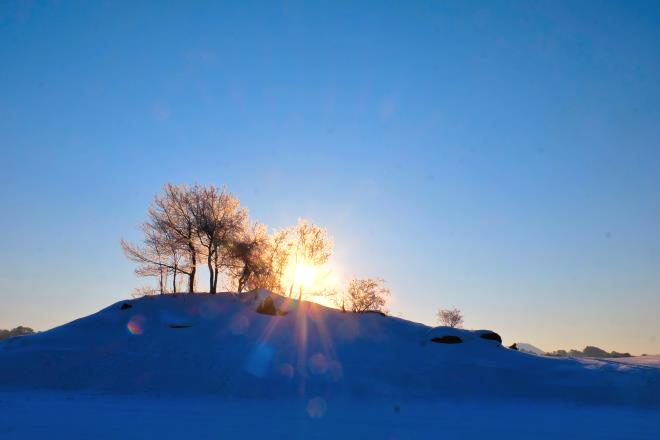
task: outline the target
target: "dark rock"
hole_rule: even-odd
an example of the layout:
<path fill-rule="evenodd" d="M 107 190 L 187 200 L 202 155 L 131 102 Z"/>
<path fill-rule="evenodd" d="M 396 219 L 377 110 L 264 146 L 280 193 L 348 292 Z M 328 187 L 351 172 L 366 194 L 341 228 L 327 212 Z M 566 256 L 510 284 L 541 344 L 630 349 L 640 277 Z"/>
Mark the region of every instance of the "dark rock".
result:
<path fill-rule="evenodd" d="M 127 303 L 123 303 L 120 308 L 120 310 L 124 310 L 129 309 L 133 307 L 131 304 Z"/>
<path fill-rule="evenodd" d="M 440 337 L 435 337 L 431 339 L 431 342 L 448 344 L 452 344 L 461 343 L 463 342 L 461 338 L 457 336 L 453 335 L 448 335 Z"/>
<path fill-rule="evenodd" d="M 507 348 L 518 351 L 518 348 L 516 343 L 513 344 Z"/>
<path fill-rule="evenodd" d="M 278 310 L 275 305 L 273 300 L 269 295 L 262 300 L 262 302 L 257 306 L 256 311 L 257 313 L 269 315 L 278 316 L 286 315 L 287 312 Z"/>
<path fill-rule="evenodd" d="M 382 311 L 378 310 L 364 310 L 366 311 L 361 311 L 356 313 L 367 314 L 377 314 L 381 316 L 385 317 L 388 315 Z"/>
<path fill-rule="evenodd" d="M 480 338 L 488 340 L 491 340 L 499 342 L 500 344 L 502 343 L 502 339 L 501 338 L 497 333 L 493 332 L 488 332 L 480 334 Z"/>

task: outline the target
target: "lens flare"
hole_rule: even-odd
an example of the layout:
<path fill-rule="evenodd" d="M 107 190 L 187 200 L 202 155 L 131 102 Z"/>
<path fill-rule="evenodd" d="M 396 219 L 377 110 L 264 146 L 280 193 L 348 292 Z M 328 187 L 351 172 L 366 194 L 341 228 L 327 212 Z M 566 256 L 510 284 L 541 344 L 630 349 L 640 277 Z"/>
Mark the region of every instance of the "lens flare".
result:
<path fill-rule="evenodd" d="M 322 418 L 327 410 L 327 403 L 322 397 L 316 397 L 308 401 L 307 408 L 306 408 L 308 415 L 312 418 Z"/>
<path fill-rule="evenodd" d="M 144 331 L 144 318 L 140 315 L 134 315 L 127 324 L 127 328 L 130 334 L 135 335 L 142 335 Z"/>

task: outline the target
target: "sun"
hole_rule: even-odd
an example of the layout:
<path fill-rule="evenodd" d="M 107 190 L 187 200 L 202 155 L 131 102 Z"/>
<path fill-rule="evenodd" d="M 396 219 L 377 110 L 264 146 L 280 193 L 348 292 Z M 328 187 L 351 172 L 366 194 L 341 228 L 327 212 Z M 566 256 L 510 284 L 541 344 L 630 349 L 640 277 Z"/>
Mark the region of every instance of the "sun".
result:
<path fill-rule="evenodd" d="M 314 284 L 318 271 L 317 267 L 302 263 L 304 264 L 298 264 L 295 269 L 294 280 L 295 284 L 304 288 L 310 288 Z"/>
<path fill-rule="evenodd" d="M 315 302 L 328 307 L 336 307 L 333 297 L 337 292 L 340 281 L 340 269 L 336 262 L 330 261 L 320 265 L 314 265 L 306 262 L 290 263 L 284 272 L 282 279 L 282 284 L 285 288 L 285 293 L 294 298 L 302 298 L 307 301 Z"/>

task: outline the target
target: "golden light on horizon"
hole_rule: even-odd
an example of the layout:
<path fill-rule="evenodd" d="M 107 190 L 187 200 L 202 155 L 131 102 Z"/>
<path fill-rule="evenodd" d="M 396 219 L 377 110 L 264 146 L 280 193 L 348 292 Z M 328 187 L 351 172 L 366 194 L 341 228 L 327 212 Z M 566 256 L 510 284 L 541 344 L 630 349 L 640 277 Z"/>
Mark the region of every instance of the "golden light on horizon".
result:
<path fill-rule="evenodd" d="M 339 271 L 337 266 L 331 261 L 319 266 L 311 265 L 306 263 L 292 264 L 287 268 L 284 275 L 285 285 L 290 287 L 291 295 L 295 298 L 297 298 L 302 288 L 302 296 L 304 300 L 315 302 L 328 307 L 337 307 L 329 294 L 338 290 L 340 283 Z"/>

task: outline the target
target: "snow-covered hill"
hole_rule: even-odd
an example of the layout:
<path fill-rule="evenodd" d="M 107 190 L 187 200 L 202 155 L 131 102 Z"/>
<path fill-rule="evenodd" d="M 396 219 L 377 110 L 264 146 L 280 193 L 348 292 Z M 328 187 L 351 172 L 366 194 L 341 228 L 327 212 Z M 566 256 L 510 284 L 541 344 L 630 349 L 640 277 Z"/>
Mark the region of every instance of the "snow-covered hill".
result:
<path fill-rule="evenodd" d="M 186 295 L 149 297 L 116 303 L 97 313 L 43 333 L 0 342 L 0 390 L 54 389 L 122 393 L 168 393 L 233 397 L 276 398 L 306 396 L 319 396 L 325 399 L 358 397 L 433 398 L 499 397 L 660 406 L 660 369 L 604 361 L 546 358 L 506 349 L 496 340 L 482 338 L 490 332 L 435 328 L 375 313 L 358 314 L 345 313 L 313 303 L 293 301 L 264 291 L 250 294 Z M 282 314 L 262 314 L 255 311 L 269 294 Z M 433 342 L 449 337 L 462 339 L 460 343 Z"/>

